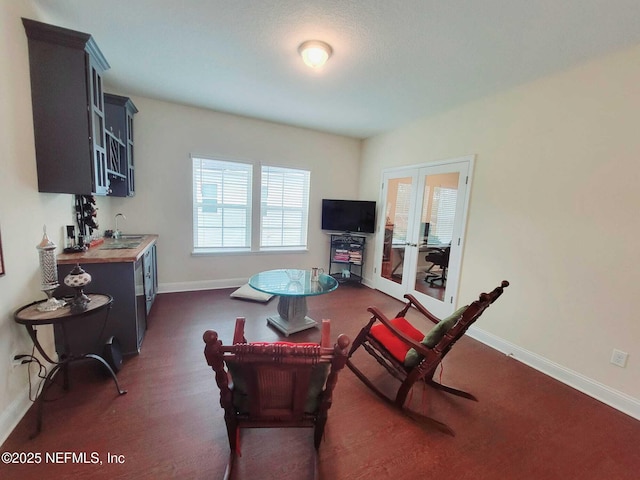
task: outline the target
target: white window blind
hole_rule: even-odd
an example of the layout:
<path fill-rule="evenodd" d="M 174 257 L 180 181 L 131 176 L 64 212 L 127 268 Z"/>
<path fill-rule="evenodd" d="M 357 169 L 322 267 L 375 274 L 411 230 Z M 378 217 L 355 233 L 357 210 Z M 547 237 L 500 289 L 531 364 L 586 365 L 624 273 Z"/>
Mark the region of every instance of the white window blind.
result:
<path fill-rule="evenodd" d="M 204 251 L 214 249 L 250 249 L 251 237 L 251 203 L 252 165 L 244 163 L 192 157 L 193 165 L 193 203 L 194 251 Z"/>
<path fill-rule="evenodd" d="M 457 199 L 457 189 L 438 187 L 434 187 L 433 198 L 433 204 L 431 212 L 430 225 L 429 232 L 430 242 L 444 244 L 449 244 L 452 240 Z"/>
<path fill-rule="evenodd" d="M 397 186 L 396 207 L 394 220 L 393 239 L 393 243 L 405 243 L 407 240 L 407 236 L 409 213 L 412 191 L 412 183 L 399 183 Z"/>
<path fill-rule="evenodd" d="M 280 247 L 301 248 L 307 246 L 308 215 L 310 171 L 270 166 L 263 166 L 261 170 L 261 227 L 260 244 L 261 248 L 271 248 Z"/>

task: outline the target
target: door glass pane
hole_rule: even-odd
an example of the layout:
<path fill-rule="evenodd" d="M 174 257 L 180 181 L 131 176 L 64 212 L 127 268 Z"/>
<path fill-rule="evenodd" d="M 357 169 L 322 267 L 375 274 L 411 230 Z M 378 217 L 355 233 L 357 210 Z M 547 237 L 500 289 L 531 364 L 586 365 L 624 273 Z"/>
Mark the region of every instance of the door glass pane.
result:
<path fill-rule="evenodd" d="M 403 277 L 403 266 L 408 227 L 410 205 L 412 194 L 412 176 L 403 178 L 393 178 L 388 181 L 386 202 L 384 242 L 381 269 L 382 277 L 401 284 Z"/>
<path fill-rule="evenodd" d="M 421 209 L 418 244 L 419 248 L 416 271 L 415 290 L 423 293 L 439 300 L 443 300 L 446 288 L 448 267 L 451 247 L 458 194 L 459 172 L 453 172 L 444 174 L 430 175 L 426 176 Z"/>

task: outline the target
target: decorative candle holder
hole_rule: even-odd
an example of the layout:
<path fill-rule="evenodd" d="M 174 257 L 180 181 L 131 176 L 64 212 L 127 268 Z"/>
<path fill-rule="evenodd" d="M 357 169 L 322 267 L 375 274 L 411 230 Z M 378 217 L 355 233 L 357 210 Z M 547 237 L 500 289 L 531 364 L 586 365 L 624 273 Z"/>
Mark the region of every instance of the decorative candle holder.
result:
<path fill-rule="evenodd" d="M 39 253 L 39 259 L 41 274 L 41 289 L 47 296 L 47 300 L 41 303 L 37 308 L 40 311 L 53 311 L 63 306 L 65 302 L 62 302 L 53 297 L 53 292 L 59 285 L 56 258 L 55 254 L 56 244 L 49 239 L 46 233 L 46 225 L 43 228 L 43 237 L 40 243 L 36 247 Z"/>
<path fill-rule="evenodd" d="M 76 292 L 74 298 L 69 302 L 70 308 L 72 313 L 79 313 L 87 310 L 90 299 L 83 291 L 84 287 L 90 283 L 92 279 L 91 275 L 82 269 L 78 263 L 64 279 L 65 285 L 74 288 Z"/>

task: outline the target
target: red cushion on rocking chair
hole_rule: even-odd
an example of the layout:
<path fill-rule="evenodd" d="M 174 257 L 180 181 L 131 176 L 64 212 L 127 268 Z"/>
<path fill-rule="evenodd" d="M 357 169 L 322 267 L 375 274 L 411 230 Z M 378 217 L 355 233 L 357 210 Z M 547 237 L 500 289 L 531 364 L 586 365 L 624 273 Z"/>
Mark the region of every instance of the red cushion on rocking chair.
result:
<path fill-rule="evenodd" d="M 400 362 L 404 363 L 405 358 L 410 346 L 395 335 L 391 331 L 386 325 L 379 323 L 374 326 L 370 329 L 370 333 L 378 342 L 382 344 L 389 353 Z M 405 318 L 401 317 L 390 320 L 393 326 L 406 335 L 418 342 L 423 341 L 424 334 L 411 325 Z"/>

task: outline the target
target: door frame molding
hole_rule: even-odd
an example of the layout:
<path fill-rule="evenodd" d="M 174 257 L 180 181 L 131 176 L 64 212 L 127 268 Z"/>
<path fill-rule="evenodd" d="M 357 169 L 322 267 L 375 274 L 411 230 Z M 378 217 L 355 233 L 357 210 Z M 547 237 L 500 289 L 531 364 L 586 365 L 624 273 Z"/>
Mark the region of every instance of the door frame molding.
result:
<path fill-rule="evenodd" d="M 442 303 L 441 315 L 444 311 L 453 311 L 457 306 L 460 284 L 459 279 L 462 273 L 467 223 L 468 223 L 471 191 L 476 154 L 470 154 L 463 156 L 411 165 L 392 167 L 382 169 L 380 177 L 379 205 L 380 209 L 376 229 L 376 236 L 374 252 L 374 261 L 372 271 L 373 286 L 380 291 L 382 280 L 379 262 L 382 258 L 383 251 L 385 219 L 384 214 L 386 202 L 385 177 L 389 175 L 402 176 L 403 172 L 408 173 L 417 169 L 451 165 L 459 163 L 468 163 L 465 197 L 460 199 L 463 205 L 460 223 L 460 231 L 458 237 L 460 241 L 459 249 L 458 278 L 455 285 L 455 291 L 448 291 L 447 296 Z M 402 299 L 390 293 L 384 292 L 395 298 Z"/>

